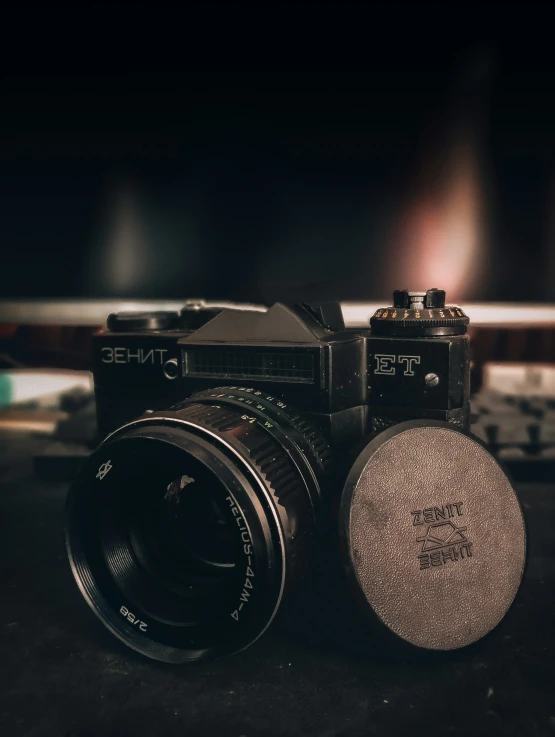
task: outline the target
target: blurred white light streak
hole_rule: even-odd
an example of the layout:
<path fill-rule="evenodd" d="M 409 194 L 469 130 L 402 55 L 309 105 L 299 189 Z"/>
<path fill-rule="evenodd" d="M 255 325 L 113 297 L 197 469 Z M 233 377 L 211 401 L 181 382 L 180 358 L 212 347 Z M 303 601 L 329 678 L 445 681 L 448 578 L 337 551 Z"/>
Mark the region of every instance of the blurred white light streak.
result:
<path fill-rule="evenodd" d="M 154 266 L 149 250 L 146 229 L 142 217 L 137 196 L 130 189 L 123 189 L 118 193 L 117 198 L 113 231 L 104 246 L 98 266 L 106 283 L 106 288 L 113 293 L 122 295 L 129 293 L 136 292 L 139 288 L 148 284 L 149 276 Z"/>
<path fill-rule="evenodd" d="M 28 301 L 24 300 L 0 301 L 0 324 L 29 325 L 52 325 L 99 326 L 105 324 L 106 318 L 111 312 L 132 311 L 156 311 L 160 310 L 179 311 L 186 300 L 171 301 L 157 300 L 114 300 L 51 301 L 47 300 Z M 483 327 L 510 327 L 527 326 L 550 327 L 555 326 L 555 304 L 507 303 L 486 303 L 464 302 L 458 303 L 470 318 L 472 325 Z M 378 308 L 384 307 L 388 300 L 380 302 L 340 302 L 347 327 L 368 327 L 370 318 Z M 240 310 L 266 311 L 266 307 L 254 304 L 206 301 L 207 306 L 233 307 Z M 447 294 L 447 303 L 453 302 Z"/>
<path fill-rule="evenodd" d="M 470 319 L 470 325 L 477 327 L 513 328 L 520 327 L 555 327 L 555 304 L 524 304 L 502 303 L 463 303 L 458 303 Z M 345 323 L 350 327 L 368 327 L 370 318 L 378 308 L 384 307 L 385 303 L 353 302 L 341 302 Z M 448 297 L 447 302 L 452 303 Z"/>

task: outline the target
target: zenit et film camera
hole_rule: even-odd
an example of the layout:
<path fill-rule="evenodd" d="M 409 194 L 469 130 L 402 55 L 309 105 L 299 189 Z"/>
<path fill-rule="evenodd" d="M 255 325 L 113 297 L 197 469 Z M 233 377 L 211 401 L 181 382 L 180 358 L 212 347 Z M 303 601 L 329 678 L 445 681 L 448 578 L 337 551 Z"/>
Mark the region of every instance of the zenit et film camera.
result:
<path fill-rule="evenodd" d="M 66 537 L 72 572 L 86 601 L 108 629 L 129 646 L 156 660 L 183 663 L 234 653 L 252 644 L 270 626 L 287 596 L 317 562 L 322 537 L 334 536 L 352 592 L 373 619 L 413 646 L 438 650 L 456 649 L 480 639 L 501 621 L 518 591 L 525 563 L 525 528 L 518 500 L 504 471 L 469 429 L 469 319 L 459 307 L 445 305 L 445 291 L 433 289 L 423 292 L 395 291 L 392 305 L 376 311 L 367 329 L 346 329 L 339 303 L 286 306 L 278 303 L 266 311 L 200 310 L 187 307 L 180 313 L 117 313 L 94 339 L 93 367 L 100 433 L 105 439 L 84 465 L 68 495 Z M 334 531 L 322 521 L 334 517 Z"/>

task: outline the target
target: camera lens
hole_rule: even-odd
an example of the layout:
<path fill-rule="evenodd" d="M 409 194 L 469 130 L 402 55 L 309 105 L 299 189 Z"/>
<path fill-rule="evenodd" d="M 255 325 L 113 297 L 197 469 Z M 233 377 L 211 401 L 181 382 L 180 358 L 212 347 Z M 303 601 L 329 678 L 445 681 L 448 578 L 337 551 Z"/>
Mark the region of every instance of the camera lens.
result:
<path fill-rule="evenodd" d="M 106 626 L 129 646 L 150 657 L 169 662 L 185 662 L 237 652 L 258 638 L 272 621 L 287 590 L 306 567 L 316 523 L 317 506 L 329 452 L 323 438 L 281 401 L 243 389 L 227 388 L 207 391 L 168 411 L 148 415 L 117 431 L 92 455 L 68 493 L 66 539 L 73 573 L 87 602 Z"/>
<path fill-rule="evenodd" d="M 168 484 L 162 498 L 149 497 L 152 503 L 145 506 L 141 521 L 143 533 L 151 539 L 151 543 L 159 552 L 165 566 L 169 568 L 191 557 L 207 565 L 223 568 L 234 566 L 234 554 L 232 529 L 228 523 L 223 504 L 216 499 L 212 489 L 217 481 L 208 479 L 199 469 L 194 478 L 185 474 L 179 476 Z"/>
<path fill-rule="evenodd" d="M 238 552 L 230 520 L 224 505 L 224 490 L 216 476 L 194 458 L 183 460 L 188 472 L 181 474 L 166 484 L 164 474 L 155 468 L 155 477 L 122 522 L 128 526 L 129 539 L 133 555 L 145 572 L 164 585 L 165 589 L 179 595 L 192 596 L 203 592 L 212 585 L 223 587 L 227 574 L 233 573 Z"/>

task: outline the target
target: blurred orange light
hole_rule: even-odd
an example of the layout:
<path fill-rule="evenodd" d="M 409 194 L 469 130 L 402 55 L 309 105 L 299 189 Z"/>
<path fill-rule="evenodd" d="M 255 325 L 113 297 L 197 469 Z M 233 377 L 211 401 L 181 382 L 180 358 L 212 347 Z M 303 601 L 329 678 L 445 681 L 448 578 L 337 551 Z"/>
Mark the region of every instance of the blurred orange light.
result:
<path fill-rule="evenodd" d="M 396 229 L 396 238 L 392 251 L 395 255 L 395 263 L 389 262 L 389 270 L 400 288 L 424 289 L 434 287 L 445 289 L 451 301 L 478 297 L 485 263 L 485 246 L 486 236 L 482 214 L 482 198 L 477 157 L 473 147 L 460 142 L 453 149 L 442 166 L 444 172 L 425 187 L 425 193 L 417 192 L 409 201 L 400 227 Z"/>

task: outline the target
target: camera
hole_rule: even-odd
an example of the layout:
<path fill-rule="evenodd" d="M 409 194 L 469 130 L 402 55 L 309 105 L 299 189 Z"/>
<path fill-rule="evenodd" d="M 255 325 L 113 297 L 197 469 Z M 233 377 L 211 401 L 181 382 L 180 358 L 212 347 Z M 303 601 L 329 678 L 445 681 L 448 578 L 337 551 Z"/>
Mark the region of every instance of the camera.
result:
<path fill-rule="evenodd" d="M 180 313 L 113 313 L 93 341 L 93 367 L 99 431 L 104 440 L 86 462 L 67 495 L 66 541 L 73 574 L 86 601 L 106 626 L 127 645 L 153 659 L 181 663 L 239 652 L 258 639 L 275 619 L 284 602 L 319 562 L 319 545 L 335 545 L 353 594 L 369 617 L 401 640 L 422 648 L 448 651 L 475 642 L 493 629 L 507 612 L 519 588 L 525 563 L 526 537 L 521 509 L 511 483 L 495 459 L 470 432 L 468 318 L 460 307 L 445 304 L 445 291 L 433 288 L 425 292 L 395 291 L 392 305 L 377 310 L 365 328 L 346 327 L 339 303 L 275 305 L 266 310 L 240 310 L 188 303 Z"/>

